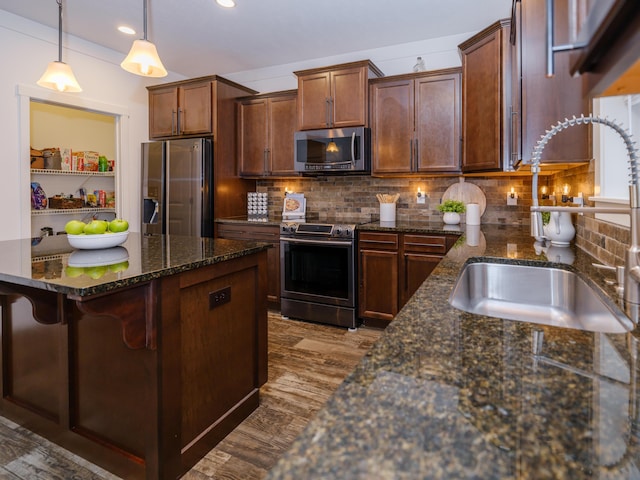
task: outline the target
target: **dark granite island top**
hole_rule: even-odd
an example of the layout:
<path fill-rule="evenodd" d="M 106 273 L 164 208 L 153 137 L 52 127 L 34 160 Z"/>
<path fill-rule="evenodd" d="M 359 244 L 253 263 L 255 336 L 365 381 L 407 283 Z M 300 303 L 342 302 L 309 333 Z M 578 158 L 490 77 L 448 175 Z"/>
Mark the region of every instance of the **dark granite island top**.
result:
<path fill-rule="evenodd" d="M 485 479 L 526 478 L 636 478 L 640 469 L 640 443 L 638 437 L 638 331 L 622 334 L 605 334 L 474 315 L 452 308 L 447 299 L 464 262 L 471 257 L 499 262 L 542 263 L 576 271 L 611 295 L 610 302 L 615 302 L 615 290 L 605 282 L 613 277 L 592 267 L 593 259 L 577 248 L 544 248 L 534 243 L 526 228 L 483 225 L 479 236 L 461 226 L 463 235 L 389 326 L 377 342 L 269 474 L 267 479 L 423 479 L 481 478 Z M 424 224 L 424 232 L 437 233 L 437 226 Z M 420 228 L 415 224 L 394 228 Z M 474 247 L 466 243 L 471 233 Z M 363 228 L 377 229 L 372 223 Z"/>
<path fill-rule="evenodd" d="M 268 244 L 193 237 L 130 234 L 124 245 L 107 250 L 72 250 L 64 236 L 0 242 L 0 304 L 2 315 L 0 335 L 0 414 L 126 479 L 172 479 L 180 477 L 259 405 L 259 387 L 267 381 L 267 345 L 266 268 Z"/>

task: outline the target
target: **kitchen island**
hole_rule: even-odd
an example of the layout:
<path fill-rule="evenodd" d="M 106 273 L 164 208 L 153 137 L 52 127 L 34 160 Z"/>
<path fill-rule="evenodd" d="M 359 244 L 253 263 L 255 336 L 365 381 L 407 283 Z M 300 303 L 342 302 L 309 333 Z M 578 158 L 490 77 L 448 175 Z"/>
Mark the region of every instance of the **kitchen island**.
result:
<path fill-rule="evenodd" d="M 130 233 L 125 245 L 106 250 L 72 250 L 65 235 L 0 242 L 0 298 L 2 314 L 0 369 L 2 373 L 0 414 L 123 478 L 174 479 L 182 475 L 259 405 L 259 388 L 267 379 L 266 243 L 179 236 L 145 235 Z"/>
<path fill-rule="evenodd" d="M 637 478 L 640 468 L 640 444 L 638 436 L 638 393 L 638 330 L 624 334 L 605 334 L 508 320 L 466 313 L 449 306 L 448 299 L 461 268 L 470 257 L 500 262 L 550 265 L 575 271 L 602 290 L 610 302 L 617 302 L 613 275 L 592 267 L 594 259 L 579 249 L 535 245 L 527 227 L 482 225 L 479 232 L 467 232 L 464 225 L 457 228 L 463 234 L 379 339 L 270 473 L 267 479 L 361 479 L 480 478 L 485 479 L 532 478 Z M 390 229 L 444 234 L 444 226 L 399 223 Z M 359 228 L 376 230 L 385 227 L 373 223 Z M 524 281 L 520 288 L 530 288 Z"/>

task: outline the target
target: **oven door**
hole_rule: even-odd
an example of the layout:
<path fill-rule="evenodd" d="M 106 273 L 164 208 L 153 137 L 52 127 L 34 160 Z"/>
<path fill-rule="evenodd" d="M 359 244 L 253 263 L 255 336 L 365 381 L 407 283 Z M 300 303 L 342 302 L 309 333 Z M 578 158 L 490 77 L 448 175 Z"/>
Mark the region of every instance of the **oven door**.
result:
<path fill-rule="evenodd" d="M 296 300 L 351 308 L 355 308 L 355 277 L 354 246 L 352 241 L 340 241 L 313 239 L 281 238 L 281 297 Z"/>

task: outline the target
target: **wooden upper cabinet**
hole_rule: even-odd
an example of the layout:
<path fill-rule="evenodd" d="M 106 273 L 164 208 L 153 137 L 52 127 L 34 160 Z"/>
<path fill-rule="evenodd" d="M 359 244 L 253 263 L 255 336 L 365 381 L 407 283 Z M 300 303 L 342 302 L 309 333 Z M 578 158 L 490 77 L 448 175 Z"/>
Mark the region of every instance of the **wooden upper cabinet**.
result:
<path fill-rule="evenodd" d="M 280 176 L 297 175 L 294 169 L 294 133 L 296 129 L 296 114 L 297 98 L 295 90 L 264 95 L 243 99 L 239 103 L 238 126 L 239 164 L 241 176 L 257 176 L 276 175 Z"/>
<path fill-rule="evenodd" d="M 372 164 L 373 175 L 448 172 L 457 172 L 460 168 L 461 90 L 461 69 L 448 69 L 426 73 L 402 75 L 371 81 L 371 88 Z"/>
<path fill-rule="evenodd" d="M 411 173 L 413 164 L 412 159 L 414 148 L 414 79 L 394 79 L 386 78 L 381 81 L 371 82 L 371 102 L 372 152 L 372 174 L 399 173 Z"/>
<path fill-rule="evenodd" d="M 240 175 L 253 176 L 260 176 L 265 175 L 267 168 L 266 161 L 267 149 L 267 106 L 268 100 L 265 98 L 258 99 L 244 100 L 239 103 L 238 126 L 239 165 Z"/>
<path fill-rule="evenodd" d="M 415 80 L 415 104 L 416 172 L 460 172 L 461 104 L 461 72 L 422 77 Z"/>
<path fill-rule="evenodd" d="M 148 87 L 149 93 L 149 138 L 163 138 L 175 136 L 209 135 L 213 132 L 212 109 L 212 80 L 199 80 L 180 84 L 169 84 L 164 86 Z"/>
<path fill-rule="evenodd" d="M 174 135 L 176 130 L 175 124 L 178 107 L 178 96 L 176 87 L 167 87 L 165 88 L 158 88 L 149 92 L 149 134 L 150 138 L 155 138 L 168 137 Z"/>
<path fill-rule="evenodd" d="M 363 61 L 309 70 L 294 72 L 298 78 L 298 130 L 307 130 L 331 128 L 337 128 L 367 125 L 368 115 L 368 78 L 375 78 L 383 76 L 382 72 L 370 61 Z"/>
<path fill-rule="evenodd" d="M 282 96 L 271 98 L 268 113 L 269 139 L 269 164 L 271 175 L 297 175 L 294 169 L 294 135 L 297 125 L 296 119 L 297 109 L 297 94 L 294 92 Z"/>
<path fill-rule="evenodd" d="M 459 46 L 462 59 L 462 172 L 475 172 L 509 170 L 511 166 L 510 158 L 511 130 L 510 115 L 508 109 L 511 97 L 510 86 L 509 20 L 500 20 L 469 39 Z"/>
<path fill-rule="evenodd" d="M 516 12 L 516 32 L 515 39 L 522 80 L 521 100 L 522 104 L 521 121 L 521 139 L 518 160 L 526 163 L 530 162 L 533 150 L 541 136 L 559 121 L 583 114 L 588 115 L 591 111 L 589 99 L 583 98 L 582 87 L 582 79 L 578 76 L 572 77 L 570 73 L 571 52 L 558 52 L 554 54 L 555 74 L 550 78 L 546 76 L 545 24 L 546 12 L 545 0 L 520 0 L 520 8 Z M 583 126 L 566 129 L 551 139 L 543 150 L 542 162 L 560 162 L 587 161 L 592 158 L 590 126 Z M 554 0 L 554 14 L 555 18 L 554 41 L 556 45 L 565 44 L 571 41 L 569 33 L 569 14 L 572 0 Z"/>

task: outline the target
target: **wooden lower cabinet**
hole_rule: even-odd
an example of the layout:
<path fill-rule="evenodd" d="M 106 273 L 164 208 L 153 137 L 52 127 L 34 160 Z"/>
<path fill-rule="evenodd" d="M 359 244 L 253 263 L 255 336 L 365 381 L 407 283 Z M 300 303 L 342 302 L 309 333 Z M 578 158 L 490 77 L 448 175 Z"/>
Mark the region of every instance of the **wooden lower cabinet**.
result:
<path fill-rule="evenodd" d="M 436 235 L 363 231 L 359 233 L 358 243 L 359 265 L 359 296 L 358 315 L 368 326 L 386 327 L 435 268 L 439 262 L 457 239 L 457 235 Z"/>
<path fill-rule="evenodd" d="M 267 300 L 270 308 L 280 309 L 280 258 L 279 225 L 248 224 L 234 222 L 225 224 L 223 220 L 217 223 L 217 237 L 238 240 L 251 240 L 271 243 L 274 247 L 267 250 Z"/>

